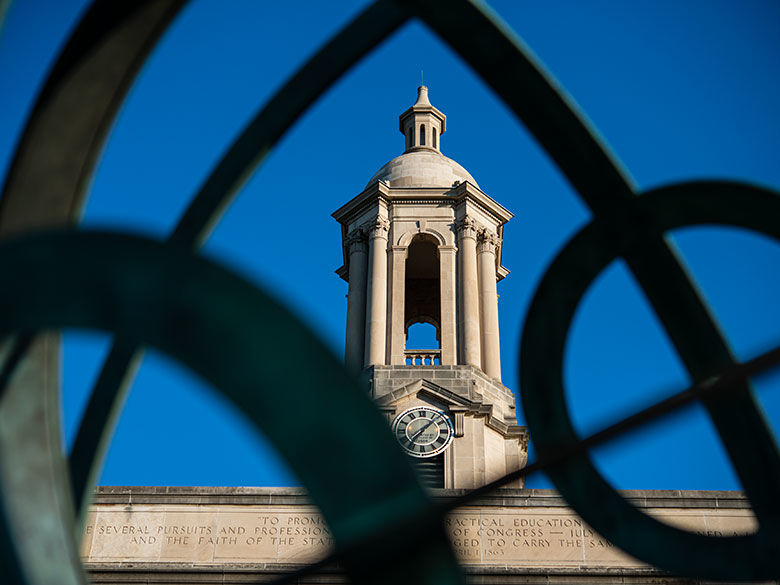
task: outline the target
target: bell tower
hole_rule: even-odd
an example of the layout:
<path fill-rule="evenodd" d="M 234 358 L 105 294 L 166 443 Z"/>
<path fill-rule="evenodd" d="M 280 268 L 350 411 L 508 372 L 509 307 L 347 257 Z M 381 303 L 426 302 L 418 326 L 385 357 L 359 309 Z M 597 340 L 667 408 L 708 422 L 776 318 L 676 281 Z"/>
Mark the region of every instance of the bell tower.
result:
<path fill-rule="evenodd" d="M 503 228 L 513 214 L 481 190 L 472 176 L 459 164 L 440 153 L 440 143 L 446 128 L 446 116 L 430 103 L 426 86 L 418 87 L 416 102 L 399 116 L 399 129 L 404 136 L 405 151 L 377 171 L 362 192 L 332 214 L 342 227 L 344 264 L 336 273 L 349 283 L 345 360 L 348 369 L 367 380 L 374 399 L 385 412 L 403 448 L 416 459 L 426 482 L 434 488 L 475 488 L 526 464 L 528 435 L 524 427 L 516 425 L 514 394 L 501 383 L 497 283 L 510 272 L 501 263 Z M 417 322 L 435 326 L 438 349 L 407 348 L 408 329 Z M 523 487 L 521 481 L 510 487 Z"/>

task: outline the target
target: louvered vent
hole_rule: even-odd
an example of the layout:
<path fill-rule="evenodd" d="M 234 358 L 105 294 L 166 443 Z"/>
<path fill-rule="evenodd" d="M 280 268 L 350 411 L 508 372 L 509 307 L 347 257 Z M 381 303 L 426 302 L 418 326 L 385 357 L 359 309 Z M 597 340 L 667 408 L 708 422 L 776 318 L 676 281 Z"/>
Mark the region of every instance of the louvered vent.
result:
<path fill-rule="evenodd" d="M 444 455 L 443 453 L 433 457 L 414 460 L 420 480 L 424 486 L 432 488 L 444 488 Z"/>

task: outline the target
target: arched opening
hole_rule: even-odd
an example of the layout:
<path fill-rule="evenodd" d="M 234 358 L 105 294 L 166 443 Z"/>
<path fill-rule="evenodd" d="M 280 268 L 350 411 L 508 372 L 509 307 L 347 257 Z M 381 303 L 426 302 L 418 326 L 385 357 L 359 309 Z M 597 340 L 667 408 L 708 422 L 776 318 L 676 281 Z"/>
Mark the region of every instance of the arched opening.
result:
<path fill-rule="evenodd" d="M 407 328 L 406 343 L 407 347 L 424 350 L 434 350 L 440 347 L 437 328 L 433 323 L 418 322 L 412 324 Z"/>
<path fill-rule="evenodd" d="M 414 144 L 413 136 L 414 130 L 412 126 L 411 125 L 408 129 L 407 134 L 407 143 L 406 147 L 407 149 L 411 148 Z"/>
<path fill-rule="evenodd" d="M 437 143 L 437 130 L 434 126 L 432 129 L 432 144 L 433 148 L 438 148 Z"/>
<path fill-rule="evenodd" d="M 425 145 L 425 125 L 421 123 L 420 130 L 420 145 L 423 146 Z"/>
<path fill-rule="evenodd" d="M 440 329 L 440 277 L 438 243 L 431 235 L 418 234 L 409 245 L 405 269 L 405 312 L 406 344 L 405 353 L 407 365 L 437 365 L 441 364 Z M 421 348 L 417 343 L 425 344 Z"/>

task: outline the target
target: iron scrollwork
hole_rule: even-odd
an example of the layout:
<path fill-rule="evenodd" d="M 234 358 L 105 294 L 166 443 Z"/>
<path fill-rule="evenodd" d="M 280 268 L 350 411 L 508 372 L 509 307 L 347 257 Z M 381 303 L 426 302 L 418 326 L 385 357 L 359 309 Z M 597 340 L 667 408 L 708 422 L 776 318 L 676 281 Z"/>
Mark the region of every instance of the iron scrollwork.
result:
<path fill-rule="evenodd" d="M 338 548 L 330 560 L 341 560 L 352 575 L 370 583 L 393 582 L 415 575 L 425 584 L 463 581 L 439 521 L 448 508 L 430 504 L 369 400 L 315 336 L 269 296 L 196 253 L 223 208 L 298 117 L 344 73 L 413 16 L 421 19 L 473 68 L 538 139 L 592 211 L 594 220 L 574 237 L 549 268 L 536 294 L 523 335 L 520 390 L 541 461 L 549 460 L 548 473 L 570 505 L 600 533 L 632 555 L 676 574 L 716 580 L 770 579 L 779 577 L 780 459 L 776 443 L 757 406 L 747 381 L 740 381 L 732 391 L 707 394 L 702 399 L 728 449 L 759 520 L 760 531 L 754 536 L 721 539 L 699 536 L 661 525 L 632 508 L 599 476 L 585 454 L 570 450 L 581 442 L 573 431 L 563 404 L 560 355 L 571 315 L 586 285 L 616 256 L 626 259 L 695 382 L 720 376 L 737 365 L 711 314 L 662 234 L 675 227 L 704 222 L 740 226 L 780 239 L 780 195 L 741 184 L 703 183 L 670 186 L 641 195 L 613 156 L 519 39 L 483 4 L 466 0 L 378 0 L 337 34 L 294 75 L 257 114 L 203 184 L 166 243 L 122 235 L 65 229 L 12 238 L 27 231 L 74 225 L 107 130 L 129 86 L 149 52 L 185 2 L 181 0 L 96 0 L 82 18 L 46 81 L 29 118 L 0 198 L 0 274 L 25 275 L 0 289 L 1 332 L 4 336 L 0 421 L 26 412 L 50 421 L 44 430 L 7 425 L 0 437 L 4 459 L 0 497 L 0 568 L 9 583 L 38 583 L 55 574 L 60 583 L 84 583 L 75 540 L 133 363 L 146 343 L 162 349 L 209 380 L 265 430 L 302 479 L 334 531 Z M 59 441 L 56 385 L 43 385 L 32 393 L 20 390 L 20 373 L 42 365 L 53 350 L 40 331 L 67 326 L 88 326 L 114 332 L 115 342 L 96 384 L 73 450 L 65 462 Z M 267 347 L 249 357 L 238 347 L 229 355 L 224 344 L 233 339 L 263 347 L 264 327 L 286 335 L 328 374 L 302 383 L 287 393 L 262 392 L 286 358 Z M 339 407 L 365 419 L 364 448 L 325 423 L 332 417 L 311 417 L 319 433 L 330 438 L 313 447 L 318 457 L 301 456 L 284 447 L 290 426 L 279 412 L 326 412 Z M 327 452 L 346 445 L 364 465 L 345 471 L 352 486 L 334 485 L 330 465 L 340 466 Z M 19 515 L 35 515 L 46 522 L 34 547 L 17 538 Z M 215 319 L 216 294 L 238 299 L 227 322 Z M 77 121 L 65 133 L 53 131 L 55 122 L 65 116 Z M 55 174 L 43 172 L 52 152 L 60 153 Z M 426 546 L 408 538 L 411 517 Z M 25 492 L 23 479 L 34 476 L 40 488 Z M 75 99 L 90 85 L 91 103 Z M 187 335 L 171 336 L 176 327 L 191 327 Z M 243 382 L 215 361 L 230 363 Z M 568 460 L 555 460 L 556 450 L 572 453 Z"/>

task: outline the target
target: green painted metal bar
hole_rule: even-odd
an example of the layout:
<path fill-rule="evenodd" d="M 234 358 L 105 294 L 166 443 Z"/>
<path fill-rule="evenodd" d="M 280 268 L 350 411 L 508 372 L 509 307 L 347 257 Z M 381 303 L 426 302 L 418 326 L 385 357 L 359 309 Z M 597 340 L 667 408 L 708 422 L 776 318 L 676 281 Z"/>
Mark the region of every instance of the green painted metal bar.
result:
<path fill-rule="evenodd" d="M 0 273 L 17 275 L 0 290 L 0 338 L 22 331 L 72 327 L 91 328 L 117 333 L 139 345 L 153 346 L 185 365 L 229 399 L 272 440 L 304 485 L 329 525 L 337 545 L 348 551 L 343 559 L 348 573 L 358 583 L 463 583 L 463 578 L 442 524 L 412 468 L 369 396 L 314 334 L 282 305 L 247 281 L 215 263 L 183 249 L 136 236 L 95 232 L 59 231 L 12 239 L 0 245 Z M 293 345 L 299 350 L 293 355 L 285 349 Z M 299 368 L 303 358 L 308 367 Z M 376 532 L 383 525 L 389 530 Z"/>
<path fill-rule="evenodd" d="M 75 440 L 69 456 L 70 482 L 80 527 L 84 522 L 94 488 L 98 479 L 103 460 L 129 391 L 131 383 L 140 364 L 143 351 L 137 344 L 122 337 L 121 333 L 114 338 L 108 354 L 96 380 L 80 422 Z"/>
<path fill-rule="evenodd" d="M 586 454 L 592 449 L 618 438 L 625 440 L 628 433 L 679 411 L 706 397 L 728 392 L 748 378 L 756 377 L 780 366 L 780 345 L 746 362 L 733 366 L 728 370 L 709 380 L 698 383 L 642 410 L 618 421 L 587 437 L 565 446 L 557 446 L 556 451 L 550 456 L 538 459 L 524 467 L 447 502 L 442 507 L 444 513 L 474 502 L 478 498 L 488 494 L 517 480 L 539 472 L 548 472 L 552 469 L 564 465 L 577 456 Z"/>
<path fill-rule="evenodd" d="M 14 372 L 22 361 L 33 344 L 33 335 L 23 333 L 16 336 L 11 340 L 11 344 L 0 369 L 0 404 L 2 401 L 3 392 L 9 387 Z"/>
<path fill-rule="evenodd" d="M 4 183 L 0 205 L 0 237 L 77 221 L 90 175 L 117 110 L 134 77 L 152 47 L 182 4 L 181 0 L 99 0 L 90 7 L 49 74 L 29 116 Z M 58 371 L 59 337 L 55 332 L 37 336 L 24 358 L 17 363 L 17 372 L 3 391 L 3 401 L 0 407 L 0 464 L 3 516 L 9 522 L 14 550 L 3 550 L 3 558 L 15 557 L 18 570 L 3 575 L 7 582 L 78 584 L 86 582 L 78 554 L 67 470 L 60 443 Z M 92 96 L 89 103 L 84 102 L 84 94 Z"/>
<path fill-rule="evenodd" d="M 449 3 L 445 12 L 435 0 L 421 0 L 417 5 L 418 14 L 469 63 L 520 118 L 553 158 L 599 220 L 609 220 L 627 232 L 643 230 L 628 213 L 635 190 L 627 175 L 570 102 L 545 75 L 518 39 L 483 4 L 464 0 Z M 694 381 L 705 379 L 736 363 L 725 339 L 670 243 L 657 234 L 644 238 L 642 246 L 635 247 L 624 257 L 662 323 Z M 779 466 L 774 439 L 747 382 L 740 392 L 714 402 L 706 399 L 705 403 L 757 514 L 771 516 L 780 513 L 780 476 L 763 476 L 756 471 L 767 465 Z M 588 505 L 585 500 L 569 501 L 575 508 Z"/>
<path fill-rule="evenodd" d="M 337 80 L 409 19 L 409 12 L 392 0 L 379 0 L 370 6 L 343 29 L 298 70 L 249 124 L 209 176 L 188 207 L 171 237 L 172 242 L 191 247 L 198 246 L 206 236 L 222 210 L 294 122 Z"/>
<path fill-rule="evenodd" d="M 771 191 L 736 183 L 716 182 L 698 182 L 657 189 L 635 199 L 631 213 L 645 229 L 632 231 L 612 220 L 596 219 L 577 234 L 556 258 L 539 287 L 530 307 L 522 339 L 520 360 L 524 408 L 541 458 L 551 456 L 579 440 L 567 414 L 562 374 L 564 346 L 571 320 L 582 296 L 595 277 L 614 259 L 644 246 L 647 239 L 676 228 L 692 225 L 709 224 L 743 227 L 780 240 L 780 195 Z M 629 504 L 599 475 L 588 456 L 582 455 L 566 466 L 547 472 L 561 492 L 589 525 L 627 552 L 678 575 L 716 580 L 745 581 L 776 578 L 780 573 L 780 516 L 772 510 L 757 509 L 759 531 L 754 535 L 723 538 L 706 537 L 671 527 L 643 514 Z M 780 481 L 777 444 L 773 442 L 774 457 L 751 472 L 770 487 Z M 741 389 L 716 396 L 710 400 L 716 402 L 741 393 Z M 752 444 L 746 439 L 740 444 L 743 448 Z"/>
<path fill-rule="evenodd" d="M 570 247 L 555 261 L 539 290 L 528 321 L 535 336 L 539 311 L 550 310 L 543 320 L 557 334 L 522 347 L 530 353 L 562 344 L 567 329 L 565 311 L 554 312 L 555 303 L 577 306 L 565 280 L 593 278 L 583 267 L 599 268 L 591 256 L 625 257 L 696 383 L 736 366 L 726 341 L 662 232 L 680 218 L 697 222 L 708 217 L 775 234 L 754 215 L 759 207 L 767 214 L 762 220 L 778 225 L 777 195 L 758 192 L 746 186 L 711 183 L 671 187 L 638 197 L 630 177 L 574 105 L 515 35 L 484 4 L 462 0 L 379 0 L 334 38 L 283 87 L 240 136 L 199 191 L 166 246 L 114 236 L 52 235 L 2 248 L 12 264 L 25 254 L 38 255 L 30 276 L 45 278 L 34 272 L 51 260 L 40 254 L 56 241 L 67 249 L 48 249 L 48 255 L 67 254 L 95 238 L 130 254 L 157 254 L 161 263 L 197 248 L 234 194 L 287 129 L 323 91 L 414 13 L 421 18 L 472 66 L 530 129 L 594 212 L 594 222 L 572 241 L 595 248 L 584 253 L 591 263 L 569 264 Z M 141 63 L 183 2 L 161 0 L 140 2 L 100 0 L 94 4 L 64 50 L 37 101 L 8 176 L 0 206 L 0 234 L 5 236 L 34 228 L 73 222 L 81 206 L 84 188 L 117 107 Z M 636 556 L 673 571 L 684 563 L 679 550 L 688 551 L 686 574 L 721 579 L 736 575 L 777 576 L 777 531 L 779 508 L 773 497 L 780 489 L 780 459 L 776 444 L 747 383 L 738 391 L 704 400 L 759 517 L 761 529 L 754 539 L 728 539 L 728 544 L 686 533 L 660 531 L 648 518 L 631 507 L 598 475 L 586 457 L 550 475 L 575 509 L 606 536 Z M 417 576 L 433 583 L 458 578 L 447 543 L 436 539 L 431 550 L 399 541 L 408 515 L 421 505 L 427 529 L 437 534 L 438 513 L 421 501 L 389 498 L 382 504 L 332 499 L 317 463 L 298 461 L 300 473 L 324 499 L 330 521 L 336 521 L 353 576 L 379 583 L 400 575 L 376 571 L 377 549 L 391 550 L 425 569 Z M 68 324 L 68 315 L 104 327 L 111 316 L 118 338 L 96 386 L 71 459 L 77 504 L 84 513 L 93 475 L 124 395 L 123 384 L 137 347 L 149 340 L 124 315 L 92 314 L 86 306 L 90 291 L 76 290 L 61 304 L 48 298 L 46 289 L 9 302 L 27 304 L 28 318 L 49 324 Z M 29 445 L 23 441 L 24 427 L 4 439 L 6 469 L 28 470 L 28 462 L 6 447 L 22 444 L 40 457 L 52 495 L 35 500 L 18 491 L 12 494 L 5 479 L 1 512 L 21 502 L 67 527 L 73 522 L 60 506 L 67 487 L 60 478 L 57 422 Z M 537 396 L 528 411 L 542 457 L 576 440 L 559 396 L 537 394 L 561 374 L 554 360 L 543 374 L 523 376 L 523 393 Z M 103 302 L 119 304 L 151 294 L 159 306 L 176 313 L 169 297 L 180 283 L 165 291 L 143 279 L 149 276 L 131 262 L 108 275 L 131 289 L 111 288 Z M 12 380 L 8 397 L 19 408 L 34 406 L 42 416 L 53 410 L 57 397 L 50 387 L 28 397 L 16 390 Z M 36 574 L 35 553 L 3 547 L 1 557 L 22 560 L 20 581 Z M 85 117 L 65 139 L 51 133 L 52 120 L 64 116 Z M 102 84 L 98 103 L 84 105 L 77 99 L 85 82 Z M 754 572 L 725 568 L 722 553 L 730 550 L 746 563 L 755 560 Z M 8 359 L 4 366 L 9 374 L 50 353 L 37 353 L 36 341 L 26 359 Z M 101 263 L 101 250 L 92 257 L 84 250 L 85 258 L 68 258 L 74 271 Z M 77 582 L 82 577 L 70 558 L 40 565 L 47 570 L 59 562 L 70 571 L 62 581 Z M 174 275 L 195 280 L 212 273 L 210 264 L 192 260 L 192 273 Z M 260 312 L 275 304 L 247 292 Z M 272 398 L 261 396 L 251 405 L 227 391 L 249 411 Z M 217 369 L 209 373 L 231 386 L 234 381 Z M 329 359 L 321 346 L 313 345 L 314 359 Z M 296 329 L 295 344 L 312 337 L 304 330 Z M 285 453 L 284 434 L 271 433 L 279 448 Z M 356 544 L 355 536 L 373 540 L 369 549 Z M 377 536 L 376 526 L 389 526 L 385 536 Z M 608 504 L 593 510 L 594 496 Z M 734 200 L 731 192 L 747 193 L 745 200 Z M 47 534 L 56 547 L 60 532 Z M 705 215 L 715 200 L 716 215 Z M 63 551 L 73 549 L 70 535 Z M 42 163 L 51 165 L 51 172 L 42 172 Z M 203 313 L 203 324 L 214 317 Z M 167 347 L 175 354 L 183 347 Z M 176 315 L 158 315 L 163 321 Z"/>
<path fill-rule="evenodd" d="M 625 440 L 632 432 L 692 405 L 704 397 L 726 393 L 746 378 L 758 376 L 780 365 L 780 345 L 746 362 L 733 366 L 730 370 L 723 372 L 715 379 L 696 384 L 611 425 L 587 437 L 564 446 L 559 446 L 552 456 L 539 459 L 522 468 L 490 482 L 465 494 L 436 503 L 439 513 L 442 517 L 460 507 L 475 504 L 479 498 L 488 495 L 514 481 L 541 472 L 546 472 L 566 465 L 571 461 L 590 452 L 590 450 L 618 438 Z M 335 564 L 342 556 L 341 550 L 337 550 L 328 556 L 308 566 L 297 570 L 273 581 L 273 585 L 281 585 L 298 582 L 301 577 L 312 574 L 318 570 Z"/>
<path fill-rule="evenodd" d="M 11 0 L 0 0 L 0 37 L 1 39 L 4 31 L 4 27 L 5 19 L 7 15 L 9 8 L 10 8 Z"/>
<path fill-rule="evenodd" d="M 368 8 L 333 38 L 292 77 L 260 111 L 236 140 L 209 176 L 186 210 L 170 238 L 171 244 L 195 249 L 199 247 L 222 212 L 247 179 L 257 168 L 278 141 L 304 111 L 356 62 L 403 24 L 408 15 L 391 1 L 382 0 Z M 127 371 L 139 354 L 127 343 L 118 338 L 112 347 L 94 387 L 70 456 L 73 491 L 78 512 L 83 519 L 91 497 L 93 481 L 102 465 L 109 437 L 112 433 L 129 385 Z"/>

